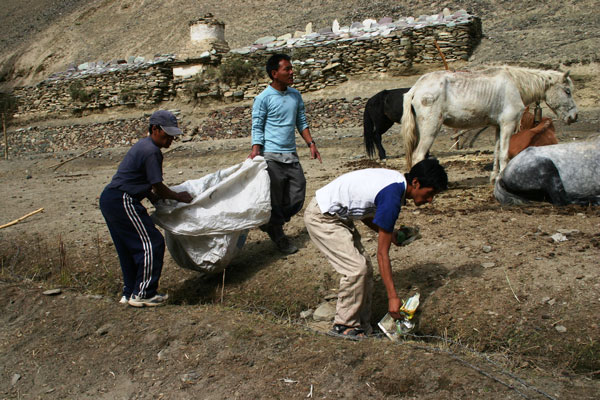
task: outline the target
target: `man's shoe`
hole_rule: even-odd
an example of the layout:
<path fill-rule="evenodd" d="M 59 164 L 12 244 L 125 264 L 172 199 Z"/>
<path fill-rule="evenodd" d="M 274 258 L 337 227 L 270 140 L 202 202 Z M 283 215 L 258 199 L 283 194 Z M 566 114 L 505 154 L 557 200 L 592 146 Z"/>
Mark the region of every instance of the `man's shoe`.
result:
<path fill-rule="evenodd" d="M 275 242 L 275 243 L 279 251 L 283 253 L 288 255 L 296 253 L 299 249 L 293 244 L 289 241 L 288 237 L 284 236 L 280 238 Z"/>
<path fill-rule="evenodd" d="M 128 304 L 129 298 L 126 296 L 124 295 L 120 298 L 119 303 L 122 304 Z"/>
<path fill-rule="evenodd" d="M 132 295 L 128 302 L 129 305 L 135 307 L 142 307 L 146 306 L 151 307 L 160 306 L 165 304 L 167 299 L 168 299 L 168 295 L 157 294 L 151 298 L 143 298 L 136 295 Z"/>

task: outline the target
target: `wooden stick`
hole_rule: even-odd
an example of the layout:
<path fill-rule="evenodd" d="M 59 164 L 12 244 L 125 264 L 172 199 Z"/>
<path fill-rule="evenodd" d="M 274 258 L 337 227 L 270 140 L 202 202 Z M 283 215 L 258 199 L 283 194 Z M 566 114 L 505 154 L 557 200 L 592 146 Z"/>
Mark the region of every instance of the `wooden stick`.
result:
<path fill-rule="evenodd" d="M 507 274 L 506 270 L 504 270 L 506 278 L 507 281 L 510 289 L 512 293 L 516 300 L 520 303 L 520 301 L 516 294 L 515 293 L 513 289 Z"/>
<path fill-rule="evenodd" d="M 6 224 L 0 226 L 0 230 L 1 229 L 14 225 L 27 218 L 44 210 L 44 208 L 39 208 L 39 209 L 32 212 L 21 217 Z"/>
<path fill-rule="evenodd" d="M 442 59 L 443 63 L 445 67 L 445 70 L 449 70 L 449 68 L 445 57 L 438 44 L 436 39 L 434 39 L 434 44 L 440 55 Z"/>
<path fill-rule="evenodd" d="M 8 144 L 6 128 L 5 119 L 5 115 L 6 114 L 2 113 L 2 122 L 4 137 L 5 147 L 4 156 L 5 160 L 8 160 Z"/>
<path fill-rule="evenodd" d="M 76 156 L 61 162 L 57 164 L 55 164 L 49 167 L 49 168 L 53 168 L 53 170 L 55 170 L 66 163 L 78 158 L 96 149 L 101 146 L 96 146 L 92 148 L 91 148 L 80 154 Z"/>

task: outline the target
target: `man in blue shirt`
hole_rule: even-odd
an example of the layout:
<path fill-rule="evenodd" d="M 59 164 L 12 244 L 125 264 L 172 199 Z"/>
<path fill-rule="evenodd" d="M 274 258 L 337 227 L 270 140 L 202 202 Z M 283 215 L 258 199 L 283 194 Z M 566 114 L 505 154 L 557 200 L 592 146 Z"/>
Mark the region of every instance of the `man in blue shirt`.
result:
<path fill-rule="evenodd" d="M 191 202 L 192 196 L 187 192 L 174 192 L 162 183 L 162 164 L 163 158 L 160 148 L 168 148 L 175 137 L 182 134 L 178 126 L 176 117 L 167 110 L 158 110 L 151 115 L 149 122 L 149 135 L 135 143 L 126 154 L 111 182 L 105 188 L 100 197 L 100 209 L 105 219 L 120 260 L 124 283 L 121 301 L 135 307 L 158 306 L 165 303 L 167 295 L 157 294 L 157 288 L 162 269 L 165 244 L 163 236 L 157 229 L 141 202 L 145 197 L 153 202 L 161 198 L 174 200 L 187 203 Z"/>
<path fill-rule="evenodd" d="M 331 334 L 359 340 L 370 332 L 371 304 L 373 284 L 372 279 L 373 270 L 370 259 L 361 243 L 361 237 L 353 221 L 361 220 L 378 234 L 377 260 L 381 277 L 387 292 L 388 302 L 388 311 L 394 319 L 400 318 L 399 310 L 402 304 L 395 290 L 389 256 L 390 244 L 400 245 L 394 227 L 405 199 L 412 199 L 417 206 L 432 202 L 434 196 L 447 188 L 448 179 L 445 171 L 438 161 L 430 158 L 415 164 L 407 174 L 388 169 L 365 169 L 344 174 L 317 191 L 315 197 L 306 208 L 304 218 L 307 229 L 313 243 L 326 257 L 336 271 L 341 275 L 334 325 Z"/>
<path fill-rule="evenodd" d="M 314 141 L 311 136 L 305 113 L 305 107 L 299 91 L 290 87 L 293 82 L 293 70 L 290 57 L 284 54 L 275 54 L 267 60 L 266 70 L 272 81 L 268 87 L 254 99 L 252 114 L 252 150 L 249 157 L 253 158 L 257 155 L 263 155 L 267 163 L 270 178 L 271 202 L 272 209 L 270 221 L 266 225 L 260 226 L 262 230 L 267 232 L 280 251 L 286 254 L 292 254 L 298 250 L 283 232 L 283 226 L 294 215 L 302 209 L 305 197 L 306 181 L 296 150 L 295 130 L 296 128 L 310 149 L 311 159 L 318 159 L 321 163 L 321 157 Z"/>

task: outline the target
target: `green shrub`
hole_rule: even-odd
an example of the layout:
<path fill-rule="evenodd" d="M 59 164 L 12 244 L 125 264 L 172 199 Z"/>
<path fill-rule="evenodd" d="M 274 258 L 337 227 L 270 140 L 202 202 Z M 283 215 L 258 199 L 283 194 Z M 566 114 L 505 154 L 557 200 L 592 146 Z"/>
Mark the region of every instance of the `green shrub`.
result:
<path fill-rule="evenodd" d="M 243 59 L 240 55 L 235 55 L 226 59 L 219 67 L 219 80 L 229 85 L 238 85 L 244 81 L 258 78 L 262 76 L 262 68 L 256 65 L 255 61 Z"/>
<path fill-rule="evenodd" d="M 6 119 L 14 113 L 17 109 L 18 104 L 17 99 L 12 93 L 8 92 L 0 92 L 0 112 Z"/>
<path fill-rule="evenodd" d="M 91 89 L 88 93 L 89 99 L 94 101 L 98 101 L 100 96 L 100 90 L 97 88 L 93 88 L 95 89 Z"/>
<path fill-rule="evenodd" d="M 196 75 L 195 75 L 194 79 L 185 85 L 185 90 L 191 98 L 197 99 L 199 93 L 209 92 L 210 86 L 205 81 L 205 76 L 201 73 Z"/>
<path fill-rule="evenodd" d="M 86 91 L 82 82 L 80 81 L 74 81 L 69 87 L 69 92 L 72 100 L 84 103 L 90 102 L 90 94 Z"/>
<path fill-rule="evenodd" d="M 206 80 L 213 80 L 218 78 L 219 74 L 219 69 L 213 66 L 207 66 L 205 70 L 201 73 L 202 77 Z"/>

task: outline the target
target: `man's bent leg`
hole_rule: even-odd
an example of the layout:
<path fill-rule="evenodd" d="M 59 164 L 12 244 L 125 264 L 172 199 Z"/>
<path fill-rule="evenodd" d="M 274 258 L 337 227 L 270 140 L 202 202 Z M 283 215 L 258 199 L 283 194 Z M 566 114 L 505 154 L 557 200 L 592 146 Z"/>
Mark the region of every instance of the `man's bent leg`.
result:
<path fill-rule="evenodd" d="M 165 247 L 165 243 L 161 233 L 157 230 L 152 220 L 141 203 L 128 196 L 126 197 L 125 208 L 129 218 L 135 228 L 135 232 L 128 238 L 130 248 L 137 266 L 136 281 L 134 288 L 133 295 L 145 298 L 153 297 L 156 293 L 162 269 Z"/>
<path fill-rule="evenodd" d="M 370 314 L 371 291 L 372 268 L 367 260 L 356 247 L 354 243 L 356 229 L 351 222 L 347 223 L 334 216 L 322 214 L 314 198 L 306 208 L 304 216 L 306 226 L 312 241 L 316 246 L 326 257 L 336 271 L 342 275 L 339 288 L 335 319 L 334 323 L 354 327 L 362 327 L 370 322 L 362 320 Z"/>
<path fill-rule="evenodd" d="M 128 244 L 131 236 L 136 234 L 135 229 L 128 217 L 124 207 L 124 199 L 125 193 L 114 189 L 108 189 L 103 191 L 100 197 L 100 208 L 107 225 L 118 255 L 122 272 L 124 284 L 122 294 L 128 299 L 131 295 L 134 289 L 137 272 L 137 267 Z"/>

